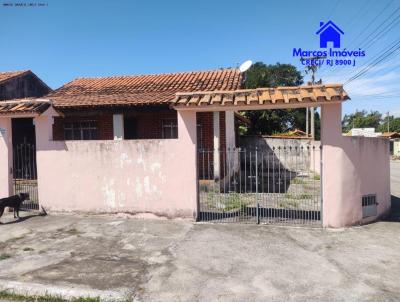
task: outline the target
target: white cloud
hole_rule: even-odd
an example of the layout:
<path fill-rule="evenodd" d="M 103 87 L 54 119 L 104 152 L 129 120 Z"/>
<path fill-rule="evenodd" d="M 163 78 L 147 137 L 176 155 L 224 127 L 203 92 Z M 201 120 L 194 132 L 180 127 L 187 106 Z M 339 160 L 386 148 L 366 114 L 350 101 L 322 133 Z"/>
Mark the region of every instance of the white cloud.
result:
<path fill-rule="evenodd" d="M 388 73 L 382 73 L 375 75 L 361 77 L 347 84 L 345 88 L 351 97 L 363 97 L 376 94 L 388 96 L 389 95 L 396 95 L 400 94 L 400 71 L 391 71 Z M 347 74 L 346 78 L 343 74 L 334 74 L 336 75 L 329 76 L 324 79 L 324 83 L 344 83 L 349 76 Z"/>
<path fill-rule="evenodd" d="M 393 109 L 390 113 L 390 114 L 395 116 L 396 117 L 400 117 L 400 107 Z"/>

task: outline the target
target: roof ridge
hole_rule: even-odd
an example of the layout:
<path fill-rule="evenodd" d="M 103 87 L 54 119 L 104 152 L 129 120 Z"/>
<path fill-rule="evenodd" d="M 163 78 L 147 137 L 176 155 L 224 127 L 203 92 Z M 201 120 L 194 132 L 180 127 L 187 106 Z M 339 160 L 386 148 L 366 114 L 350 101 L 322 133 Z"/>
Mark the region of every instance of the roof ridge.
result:
<path fill-rule="evenodd" d="M 240 72 L 238 68 L 234 67 L 229 67 L 225 68 L 213 69 L 206 70 L 186 71 L 173 72 L 163 73 L 154 73 L 144 74 L 124 75 L 108 76 L 88 77 L 80 77 L 74 78 L 71 82 L 75 80 L 82 79 L 100 79 L 121 78 L 139 77 L 148 76 L 158 76 L 163 75 L 161 76 L 170 75 L 175 75 L 193 73 L 198 73 L 222 71 L 231 70 Z"/>
<path fill-rule="evenodd" d="M 25 69 L 27 70 L 18 70 L 4 71 L 0 71 L 0 74 L 11 73 L 22 73 L 27 72 L 32 70 L 29 69 Z"/>

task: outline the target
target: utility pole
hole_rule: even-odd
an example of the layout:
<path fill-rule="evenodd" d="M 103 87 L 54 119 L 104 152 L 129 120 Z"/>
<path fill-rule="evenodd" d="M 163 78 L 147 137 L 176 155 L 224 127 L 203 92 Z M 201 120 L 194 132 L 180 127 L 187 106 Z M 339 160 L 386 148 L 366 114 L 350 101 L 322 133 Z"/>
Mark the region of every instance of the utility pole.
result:
<path fill-rule="evenodd" d="M 315 137 L 315 108 L 313 107 L 308 108 L 307 106 L 306 111 L 306 132 L 308 137 L 309 131 L 309 111 L 311 115 L 311 121 L 310 119 L 311 125 L 311 137 L 314 141 Z M 312 86 L 316 84 L 315 77 L 315 76 L 317 69 L 321 66 L 317 65 L 307 65 L 305 71 L 306 74 L 311 74 L 311 84 Z M 302 58 L 300 59 L 303 63 L 303 60 L 318 60 L 326 58 L 324 57 L 313 57 L 309 58 Z M 322 82 L 320 79 L 318 82 Z"/>
<path fill-rule="evenodd" d="M 315 108 L 313 107 L 310 108 L 311 112 L 311 137 L 314 141 L 315 137 Z"/>
<path fill-rule="evenodd" d="M 389 113 L 390 113 L 388 110 L 387 115 L 387 132 L 390 132 L 390 117 Z"/>
<path fill-rule="evenodd" d="M 309 135 L 309 109 L 310 108 L 306 107 L 306 134 L 308 138 Z"/>

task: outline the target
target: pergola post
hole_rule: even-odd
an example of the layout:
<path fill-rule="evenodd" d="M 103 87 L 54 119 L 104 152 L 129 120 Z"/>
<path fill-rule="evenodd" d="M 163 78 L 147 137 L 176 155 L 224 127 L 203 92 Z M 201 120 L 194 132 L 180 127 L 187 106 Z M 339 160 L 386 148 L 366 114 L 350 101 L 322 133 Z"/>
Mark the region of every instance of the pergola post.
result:
<path fill-rule="evenodd" d="M 197 120 L 195 111 L 183 111 L 177 110 L 178 124 L 178 137 L 180 149 L 180 157 L 185 167 L 185 171 L 179 171 L 179 173 L 184 173 L 186 178 L 188 181 L 182 191 L 176 193 L 184 196 L 188 203 L 188 207 L 192 209 L 194 217 L 197 217 L 198 203 L 198 197 L 197 164 L 197 129 L 196 125 Z"/>
<path fill-rule="evenodd" d="M 214 153 L 213 151 L 214 167 L 214 179 L 218 181 L 220 178 L 220 154 L 219 150 L 220 144 L 220 114 L 217 110 L 216 112 L 213 112 L 213 147 Z"/>
<path fill-rule="evenodd" d="M 344 161 L 343 154 L 343 143 L 341 117 L 342 107 L 341 103 L 321 105 L 321 134 L 322 156 L 322 201 L 323 199 L 322 213 L 323 225 L 326 227 L 339 227 L 345 225 L 345 208 L 342 204 L 346 202 L 345 189 L 346 185 L 342 183 L 346 181 L 342 177 L 342 165 Z"/>

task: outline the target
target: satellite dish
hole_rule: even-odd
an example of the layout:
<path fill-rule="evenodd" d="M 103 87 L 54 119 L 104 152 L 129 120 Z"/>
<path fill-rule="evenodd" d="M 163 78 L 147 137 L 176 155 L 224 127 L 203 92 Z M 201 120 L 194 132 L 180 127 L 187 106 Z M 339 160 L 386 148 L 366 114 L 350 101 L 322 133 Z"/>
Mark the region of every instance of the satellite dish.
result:
<path fill-rule="evenodd" d="M 250 68 L 253 63 L 251 60 L 248 60 L 246 61 L 240 65 L 239 69 L 241 73 L 245 72 L 246 71 Z"/>

